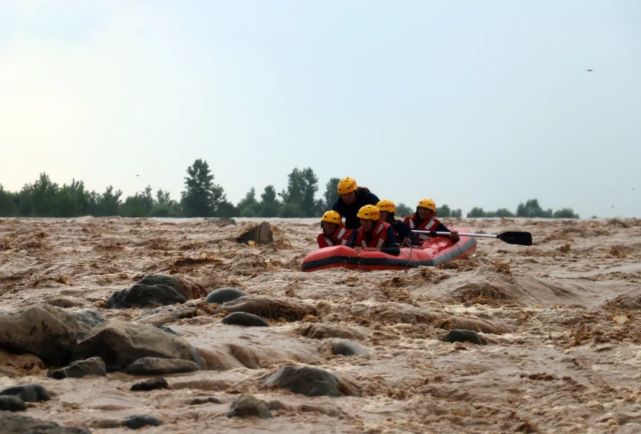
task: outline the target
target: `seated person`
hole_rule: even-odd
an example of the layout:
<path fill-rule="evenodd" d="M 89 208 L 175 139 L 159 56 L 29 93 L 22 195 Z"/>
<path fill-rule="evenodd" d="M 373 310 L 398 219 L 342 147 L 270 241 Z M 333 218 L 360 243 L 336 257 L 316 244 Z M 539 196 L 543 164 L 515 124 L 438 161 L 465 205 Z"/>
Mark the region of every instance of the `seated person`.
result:
<path fill-rule="evenodd" d="M 321 227 L 323 232 L 317 236 L 317 241 L 320 248 L 341 245 L 345 245 L 350 236 L 352 231 L 344 228 L 340 214 L 335 211 L 331 210 L 325 212 L 321 218 Z"/>
<path fill-rule="evenodd" d="M 393 227 L 398 242 L 402 245 L 405 243 L 410 243 L 412 234 L 410 228 L 402 221 L 395 218 L 396 206 L 391 200 L 384 199 L 379 201 L 376 205 L 380 212 L 380 220 L 388 223 Z"/>
<path fill-rule="evenodd" d="M 359 225 L 359 221 L 357 217 L 357 213 L 362 206 L 369 204 L 375 205 L 379 200 L 377 196 L 372 193 L 365 187 L 358 187 L 356 181 L 350 177 L 345 177 L 340 180 L 337 187 L 339 197 L 331 208 L 345 218 L 345 227 L 349 229 L 356 229 Z"/>
<path fill-rule="evenodd" d="M 416 245 L 420 245 L 424 242 L 431 236 L 436 236 L 435 232 L 451 232 L 449 238 L 456 242 L 460 239 L 457 231 L 451 231 L 436 218 L 436 203 L 431 199 L 424 198 L 420 200 L 417 205 L 416 212 L 411 216 L 406 216 L 404 223 L 412 230 L 420 230 L 433 232 L 432 234 L 420 233 L 414 233 L 412 239 L 412 243 Z"/>
<path fill-rule="evenodd" d="M 351 236 L 346 245 L 351 247 L 377 250 L 394 255 L 398 255 L 400 251 L 393 228 L 390 224 L 380 220 L 380 211 L 375 205 L 365 205 L 358 211 L 357 216 L 360 220 L 361 226 L 352 232 Z"/>

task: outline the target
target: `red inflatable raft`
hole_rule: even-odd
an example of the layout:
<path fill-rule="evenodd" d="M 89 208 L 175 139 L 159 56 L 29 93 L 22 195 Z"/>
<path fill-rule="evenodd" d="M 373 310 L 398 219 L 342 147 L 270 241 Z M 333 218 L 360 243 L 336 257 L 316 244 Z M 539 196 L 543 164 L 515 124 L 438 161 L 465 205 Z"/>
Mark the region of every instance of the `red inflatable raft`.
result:
<path fill-rule="evenodd" d="M 456 258 L 468 258 L 476 251 L 476 239 L 468 236 L 461 236 L 459 242 L 453 243 L 449 238 L 440 236 L 429 239 L 421 246 L 409 248 L 405 247 L 400 249 L 400 254 L 396 256 L 377 251 L 366 250 L 358 252 L 352 248 L 345 246 L 336 246 L 319 249 L 308 254 L 304 259 L 302 265 L 302 271 L 314 271 L 337 267 L 367 271 L 388 269 L 395 270 L 411 268 L 422 266 L 435 266 Z M 461 232 L 466 232 L 467 228 L 454 228 Z"/>

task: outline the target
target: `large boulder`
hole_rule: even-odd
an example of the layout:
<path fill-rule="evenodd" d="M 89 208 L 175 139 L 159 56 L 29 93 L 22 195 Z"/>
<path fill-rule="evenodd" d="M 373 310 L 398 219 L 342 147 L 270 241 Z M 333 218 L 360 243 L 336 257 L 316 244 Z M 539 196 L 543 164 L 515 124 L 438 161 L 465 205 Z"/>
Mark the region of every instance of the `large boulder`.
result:
<path fill-rule="evenodd" d="M 269 387 L 279 387 L 287 389 L 293 392 L 309 396 L 331 396 L 336 397 L 344 395 L 359 395 L 355 387 L 346 383 L 333 374 L 322 369 L 311 367 L 301 367 L 285 366 L 268 377 L 265 381 L 265 385 Z"/>
<path fill-rule="evenodd" d="M 248 294 L 242 290 L 238 288 L 228 287 L 223 288 L 219 288 L 209 293 L 206 299 L 207 303 L 215 303 L 220 305 L 246 295 Z"/>
<path fill-rule="evenodd" d="M 88 359 L 75 361 L 68 366 L 55 370 L 51 370 L 48 372 L 48 376 L 56 379 L 75 378 L 79 378 L 87 376 L 106 376 L 106 365 L 100 357 L 93 357 Z"/>
<path fill-rule="evenodd" d="M 87 334 L 93 326 L 88 322 L 82 321 L 79 317 L 60 308 L 45 304 L 32 306 L 19 312 L 5 312 L 0 315 L 0 346 L 10 351 L 21 353 L 25 352 L 37 355 L 47 364 L 60 365 L 69 362 L 73 348 L 78 340 Z"/>
<path fill-rule="evenodd" d="M 162 275 L 146 275 L 130 288 L 115 292 L 106 303 L 107 308 L 153 307 L 173 304 L 182 303 L 189 299 L 194 299 L 206 296 L 207 292 L 203 286 L 187 278 L 181 277 Z"/>
<path fill-rule="evenodd" d="M 197 351 L 184 339 L 152 325 L 137 323 L 131 323 L 119 321 L 113 321 L 95 330 L 77 345 L 73 355 L 74 359 L 84 359 L 97 356 L 103 359 L 109 370 L 122 370 L 138 359 L 145 357 L 153 357 L 190 360 L 202 368 L 202 361 Z"/>
<path fill-rule="evenodd" d="M 6 388 L 0 391 L 0 396 L 16 396 L 26 402 L 37 402 L 50 400 L 50 396 L 45 387 L 39 384 L 23 384 Z"/>
<path fill-rule="evenodd" d="M 268 244 L 273 242 L 273 236 L 270 224 L 267 222 L 263 222 L 247 230 L 237 237 L 236 241 L 240 243 Z"/>
<path fill-rule="evenodd" d="M 266 402 L 258 399 L 252 395 L 246 394 L 242 394 L 233 401 L 227 414 L 227 417 L 242 417 L 240 418 L 248 417 L 271 418 L 273 417 L 271 412 L 268 407 Z"/>
<path fill-rule="evenodd" d="M 247 312 L 262 317 L 276 320 L 280 319 L 284 319 L 288 321 L 296 321 L 301 320 L 308 315 L 317 315 L 315 307 L 295 301 L 287 301 L 255 296 L 244 296 L 224 304 L 223 307 L 226 311 L 233 312 Z"/>

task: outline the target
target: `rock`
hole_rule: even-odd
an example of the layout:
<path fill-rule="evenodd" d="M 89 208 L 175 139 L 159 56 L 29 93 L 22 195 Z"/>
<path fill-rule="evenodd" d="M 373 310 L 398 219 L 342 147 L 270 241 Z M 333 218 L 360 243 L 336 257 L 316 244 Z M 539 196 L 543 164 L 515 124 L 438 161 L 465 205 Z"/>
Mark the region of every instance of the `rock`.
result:
<path fill-rule="evenodd" d="M 0 375 L 4 375 L 10 377 L 20 377 L 33 374 L 36 374 L 41 370 L 45 369 L 46 367 L 43 361 L 38 356 L 31 354 L 12 354 L 0 349 Z"/>
<path fill-rule="evenodd" d="M 318 339 L 333 338 L 331 337 L 353 339 L 364 339 L 363 335 L 350 329 L 347 327 L 340 327 L 327 324 L 315 323 L 302 327 L 299 331 L 301 335 L 309 338 Z"/>
<path fill-rule="evenodd" d="M 230 352 L 230 354 L 244 366 L 251 369 L 257 369 L 261 367 L 260 362 L 258 357 L 252 349 L 242 346 L 234 344 L 228 344 L 227 346 Z"/>
<path fill-rule="evenodd" d="M 228 325 L 236 325 L 250 327 L 268 327 L 269 325 L 264 319 L 259 316 L 250 313 L 244 312 L 234 312 L 222 318 L 222 323 Z"/>
<path fill-rule="evenodd" d="M 293 392 L 309 396 L 332 396 L 336 397 L 344 395 L 355 395 L 357 392 L 337 378 L 334 374 L 318 368 L 285 366 L 268 377 L 265 381 L 265 385 L 269 387 L 279 387 L 287 389 Z"/>
<path fill-rule="evenodd" d="M 260 418 L 273 418 L 272 414 L 265 402 L 256 398 L 252 395 L 246 394 L 242 394 L 232 402 L 229 410 L 226 415 L 228 417 L 247 417 L 256 416 Z"/>
<path fill-rule="evenodd" d="M 183 295 L 187 299 L 198 299 L 207 295 L 207 290 L 200 284 L 188 278 L 180 276 L 156 275 L 146 275 L 139 281 L 136 283 L 147 285 L 164 285 L 171 286 Z"/>
<path fill-rule="evenodd" d="M 17 396 L 7 395 L 0 395 L 0 410 L 5 410 L 14 412 L 17 411 L 22 411 L 26 410 L 26 404 L 22 399 Z"/>
<path fill-rule="evenodd" d="M 141 428 L 145 426 L 158 426 L 162 424 L 162 421 L 152 416 L 146 415 L 134 415 L 125 419 L 123 424 L 129 428 L 133 429 L 137 429 Z"/>
<path fill-rule="evenodd" d="M 223 306 L 226 311 L 233 312 L 246 312 L 266 318 L 277 320 L 282 318 L 289 321 L 297 321 L 302 319 L 307 315 L 316 315 L 316 308 L 302 303 L 291 301 L 276 300 L 264 297 L 248 296 L 244 296 L 227 303 Z"/>
<path fill-rule="evenodd" d="M 85 339 L 77 344 L 73 355 L 75 359 L 83 359 L 96 356 L 101 357 L 106 364 L 109 370 L 119 370 L 125 368 L 138 359 L 145 357 L 158 357 L 162 358 L 190 360 L 202 367 L 202 361 L 197 351 L 184 339 L 166 332 L 152 325 L 137 323 L 131 323 L 119 321 L 112 321 L 104 326 L 96 329 Z"/>
<path fill-rule="evenodd" d="M 45 304 L 33 306 L 18 312 L 5 312 L 0 315 L 0 346 L 21 353 L 25 352 L 37 355 L 47 364 L 60 365 L 70 362 L 72 350 L 78 340 L 88 333 L 91 327 L 77 319 L 74 315 L 54 306 Z"/>
<path fill-rule="evenodd" d="M 187 300 L 181 293 L 172 287 L 167 285 L 147 285 L 138 283 L 130 288 L 115 292 L 106 303 L 105 307 L 111 309 L 118 309 L 136 307 L 154 307 L 162 305 L 166 305 L 179 303 L 183 303 Z"/>
<path fill-rule="evenodd" d="M 253 242 L 257 244 L 267 244 L 273 242 L 273 236 L 272 232 L 271 227 L 268 222 L 263 222 L 259 225 L 255 226 L 246 231 L 236 238 L 236 241 L 240 243 L 246 243 Z"/>
<path fill-rule="evenodd" d="M 93 309 L 84 309 L 76 311 L 70 312 L 70 313 L 77 321 L 85 326 L 89 330 L 96 326 L 103 325 L 106 321 L 102 314 L 98 311 Z"/>
<path fill-rule="evenodd" d="M 358 344 L 354 342 L 347 340 L 339 340 L 331 343 L 331 350 L 333 354 L 338 355 L 348 356 L 357 355 L 364 355 L 368 352 Z"/>
<path fill-rule="evenodd" d="M 45 421 L 21 415 L 16 415 L 8 413 L 0 413 L 0 434 L 13 434 L 22 433 L 45 434 L 90 434 L 90 431 L 82 428 L 68 427 L 64 427 L 59 425 L 54 422 Z"/>
<path fill-rule="evenodd" d="M 143 357 L 130 364 L 125 370 L 128 374 L 139 375 L 159 375 L 179 373 L 192 372 L 200 369 L 199 365 L 190 360 L 164 358 L 152 357 Z"/>
<path fill-rule="evenodd" d="M 442 340 L 446 342 L 469 342 L 480 345 L 484 345 L 487 343 L 485 339 L 476 332 L 471 330 L 456 329 L 448 332 L 448 333 Z"/>
<path fill-rule="evenodd" d="M 209 293 L 206 299 L 207 303 L 216 303 L 221 305 L 225 303 L 233 300 L 240 297 L 248 295 L 240 289 L 236 288 L 219 288 Z"/>
<path fill-rule="evenodd" d="M 131 386 L 130 391 L 148 391 L 158 389 L 168 389 L 169 387 L 167 381 L 163 378 L 156 378 L 136 383 Z"/>
<path fill-rule="evenodd" d="M 210 370 L 227 370 L 245 366 L 225 350 L 213 347 L 206 349 L 198 348 L 199 355 L 203 361 L 203 369 Z"/>
<path fill-rule="evenodd" d="M 50 399 L 50 396 L 48 392 L 42 385 L 36 384 L 25 384 L 10 387 L 0 391 L 0 396 L 7 395 L 16 396 L 26 402 L 35 402 L 46 401 Z"/>
<path fill-rule="evenodd" d="M 450 317 L 440 322 L 437 326 L 444 329 L 451 330 L 458 329 L 471 330 L 479 332 L 494 334 L 501 334 L 507 331 L 506 327 L 478 318 L 464 317 Z"/>
<path fill-rule="evenodd" d="M 195 398 L 190 401 L 189 400 L 189 405 L 198 405 L 210 403 L 219 404 L 223 403 L 217 398 L 215 397 L 206 397 L 204 398 Z"/>
<path fill-rule="evenodd" d="M 610 300 L 605 304 L 606 307 L 612 309 L 637 310 L 641 310 L 641 290 L 637 289 L 633 289 Z"/>
<path fill-rule="evenodd" d="M 48 372 L 48 376 L 55 379 L 73 378 L 77 378 L 94 375 L 95 376 L 106 376 L 106 365 L 100 357 L 93 357 L 85 360 L 79 360 L 72 363 L 69 366 L 55 370 L 51 370 Z"/>

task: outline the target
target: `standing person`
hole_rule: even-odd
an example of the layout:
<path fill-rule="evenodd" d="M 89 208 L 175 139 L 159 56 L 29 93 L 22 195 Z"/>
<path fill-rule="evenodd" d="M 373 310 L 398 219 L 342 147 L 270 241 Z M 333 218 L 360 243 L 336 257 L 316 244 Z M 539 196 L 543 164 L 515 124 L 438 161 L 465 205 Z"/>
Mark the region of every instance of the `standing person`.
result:
<path fill-rule="evenodd" d="M 332 208 L 345 218 L 345 227 L 349 229 L 356 229 L 359 225 L 359 221 L 357 214 L 361 207 L 369 204 L 374 205 L 379 201 L 378 197 L 365 187 L 359 187 L 354 179 L 350 177 L 345 177 L 340 180 L 338 184 L 338 191 L 339 197 L 334 204 Z"/>
<path fill-rule="evenodd" d="M 380 211 L 376 206 L 369 204 L 360 208 L 357 215 L 360 221 L 361 226 L 352 232 L 352 234 L 347 244 L 350 247 L 369 249 L 376 249 L 392 255 L 398 255 L 400 251 L 393 228 L 390 224 L 380 220 Z"/>
<path fill-rule="evenodd" d="M 317 236 L 317 241 L 320 248 L 346 244 L 351 235 L 352 231 L 347 229 L 343 226 L 341 217 L 339 213 L 332 210 L 330 210 L 325 212 L 321 218 L 321 227 L 323 232 Z"/>
<path fill-rule="evenodd" d="M 384 199 L 379 201 L 376 205 L 380 212 L 380 220 L 389 223 L 394 230 L 398 242 L 402 245 L 405 243 L 410 243 L 412 233 L 409 227 L 402 221 L 395 218 L 396 207 L 394 202 L 388 199 Z"/>
<path fill-rule="evenodd" d="M 412 230 L 418 230 L 434 232 L 439 231 L 450 232 L 449 238 L 456 242 L 459 240 L 458 232 L 450 230 L 436 218 L 436 204 L 432 199 L 424 198 L 419 201 L 415 213 L 411 216 L 407 216 L 405 219 L 405 224 Z M 413 244 L 419 245 L 435 234 L 416 233 L 412 240 Z"/>

